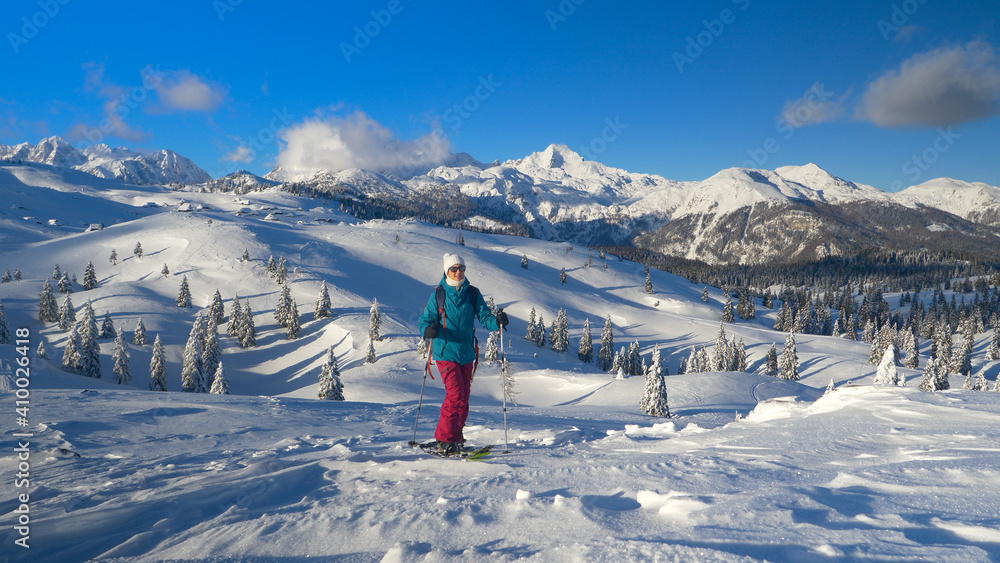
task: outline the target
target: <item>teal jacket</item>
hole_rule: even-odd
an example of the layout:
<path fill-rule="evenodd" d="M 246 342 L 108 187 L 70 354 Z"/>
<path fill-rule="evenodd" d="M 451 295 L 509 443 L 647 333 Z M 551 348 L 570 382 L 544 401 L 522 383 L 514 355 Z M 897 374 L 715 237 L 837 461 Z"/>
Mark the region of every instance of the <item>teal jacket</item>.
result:
<path fill-rule="evenodd" d="M 432 353 L 434 359 L 455 362 L 463 365 L 472 362 L 477 358 L 474 343 L 474 321 L 476 317 L 488 331 L 499 331 L 500 327 L 479 290 L 474 306 L 470 301 L 468 293 L 470 285 L 468 279 L 464 280 L 461 286 L 454 288 L 448 284 L 446 276 L 442 276 L 440 284 L 445 290 L 444 309 L 446 327 L 442 328 L 442 320 L 439 316 L 435 291 L 431 293 L 424 310 L 419 319 L 419 333 L 423 334 L 425 328 L 429 326 L 437 326 L 437 335 L 432 341 Z"/>

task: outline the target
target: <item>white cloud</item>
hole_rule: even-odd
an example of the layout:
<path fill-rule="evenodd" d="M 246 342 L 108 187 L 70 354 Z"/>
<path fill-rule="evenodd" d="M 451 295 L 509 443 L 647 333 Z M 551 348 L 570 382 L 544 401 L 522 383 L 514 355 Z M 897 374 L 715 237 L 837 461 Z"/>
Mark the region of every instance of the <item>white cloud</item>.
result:
<path fill-rule="evenodd" d="M 994 48 L 981 40 L 962 46 L 945 48 L 915 55 L 903 62 L 900 68 L 886 73 L 870 84 L 855 112 L 855 118 L 871 122 L 882 127 L 904 127 L 913 126 L 946 127 L 990 117 L 1000 112 L 1000 60 Z"/>
<path fill-rule="evenodd" d="M 281 130 L 278 135 L 283 142 L 283 147 L 277 158 L 277 165 L 283 169 L 287 175 L 311 175 L 320 170 L 339 171 L 351 168 L 359 168 L 385 172 L 391 171 L 424 172 L 444 162 L 450 155 L 448 140 L 436 131 L 415 139 L 403 140 L 396 138 L 395 134 L 362 112 L 357 111 L 345 116 L 319 116 Z"/>
<path fill-rule="evenodd" d="M 246 164 L 252 162 L 255 158 L 255 153 L 253 149 L 245 145 L 243 145 L 236 148 L 222 157 L 222 160 L 230 162 L 238 162 Z"/>
<path fill-rule="evenodd" d="M 212 112 L 221 104 L 226 96 L 226 89 L 220 85 L 215 84 L 185 69 L 171 71 L 164 71 L 158 80 L 154 81 L 154 88 L 157 93 L 161 106 L 167 110 Z"/>
<path fill-rule="evenodd" d="M 826 90 L 823 83 L 817 82 L 800 98 L 786 103 L 781 112 L 781 120 L 794 128 L 819 124 L 839 119 L 844 113 L 844 100 L 850 93 L 845 94 L 834 100 L 834 94 Z"/>
<path fill-rule="evenodd" d="M 128 140 L 141 140 L 147 138 L 149 134 L 129 124 L 126 120 L 134 107 L 140 103 L 133 91 L 106 80 L 104 64 L 90 62 L 83 65 L 85 72 L 84 90 L 95 94 L 104 100 L 102 107 L 105 116 L 95 128 L 78 122 L 66 134 L 72 140 L 81 140 L 86 139 L 92 142 L 99 142 L 109 135 Z"/>

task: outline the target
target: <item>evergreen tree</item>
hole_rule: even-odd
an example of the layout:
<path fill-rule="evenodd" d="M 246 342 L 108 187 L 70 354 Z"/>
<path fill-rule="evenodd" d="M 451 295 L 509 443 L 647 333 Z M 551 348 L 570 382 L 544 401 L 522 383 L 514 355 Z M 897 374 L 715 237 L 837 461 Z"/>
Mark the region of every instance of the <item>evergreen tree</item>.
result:
<path fill-rule="evenodd" d="M 905 353 L 904 366 L 913 369 L 919 368 L 919 354 L 916 333 L 911 329 L 905 329 L 903 334 L 905 335 Z"/>
<path fill-rule="evenodd" d="M 593 360 L 593 349 L 592 336 L 588 317 L 585 321 L 584 327 L 580 339 L 578 351 L 578 358 L 585 363 L 591 363 Z"/>
<path fill-rule="evenodd" d="M 223 324 L 225 320 L 224 307 L 221 295 L 218 289 L 215 290 L 209 309 L 209 316 L 213 321 L 216 326 Z"/>
<path fill-rule="evenodd" d="M 221 362 L 221 349 L 218 337 L 218 327 L 210 315 L 206 320 L 206 329 L 203 335 L 202 349 L 203 369 L 203 374 L 215 374 L 216 370 Z"/>
<path fill-rule="evenodd" d="M 995 324 L 993 331 L 993 335 L 990 344 L 987 349 L 985 355 L 985 360 L 990 361 L 1000 361 L 1000 333 Z"/>
<path fill-rule="evenodd" d="M 132 343 L 139 346 L 145 345 L 147 343 L 147 339 L 146 330 L 143 322 L 141 316 L 137 321 L 137 323 L 133 333 Z"/>
<path fill-rule="evenodd" d="M 532 342 L 537 342 L 537 328 L 536 311 L 533 306 L 529 314 L 529 318 L 525 335 L 525 339 L 526 339 Z"/>
<path fill-rule="evenodd" d="M 382 320 L 381 315 L 377 301 L 374 297 L 370 310 L 369 323 L 369 336 L 375 340 L 381 341 L 382 339 L 380 332 L 381 324 Z"/>
<path fill-rule="evenodd" d="M 209 392 L 212 394 L 222 395 L 226 395 L 230 394 L 229 383 L 224 370 L 223 365 L 220 361 L 214 372 L 211 387 Z"/>
<path fill-rule="evenodd" d="M 730 295 L 727 290 L 726 295 L 726 299 L 724 303 L 723 314 L 723 322 L 727 322 L 731 323 L 735 322 L 735 318 L 733 312 L 733 305 L 732 300 Z"/>
<path fill-rule="evenodd" d="M 521 261 L 521 266 L 522 268 L 527 269 L 529 264 L 528 265 L 528 261 L 525 254 L 524 256 L 523 254 Z"/>
<path fill-rule="evenodd" d="M 14 280 L 18 282 L 22 281 L 22 274 L 20 270 L 21 269 L 15 268 L 13 275 Z"/>
<path fill-rule="evenodd" d="M 231 337 L 239 339 L 243 332 L 242 326 L 243 320 L 243 310 L 237 294 L 231 304 L 230 314 L 227 326 L 227 335 Z"/>
<path fill-rule="evenodd" d="M 603 371 L 607 372 L 611 370 L 614 357 L 614 348 L 612 322 L 610 314 L 606 317 L 606 321 L 602 332 L 600 346 L 597 357 L 597 367 Z"/>
<path fill-rule="evenodd" d="M 321 286 L 316 304 L 314 318 L 328 318 L 332 316 L 332 307 L 331 300 L 326 282 L 325 280 L 321 282 Z"/>
<path fill-rule="evenodd" d="M 192 298 L 186 274 L 182 279 L 182 280 L 178 296 L 175 300 L 178 307 L 184 308 L 188 308 L 192 307 Z"/>
<path fill-rule="evenodd" d="M 76 322 L 76 318 L 75 309 L 69 295 L 67 295 L 59 309 L 59 316 L 58 325 L 61 330 L 68 331 Z"/>
<path fill-rule="evenodd" d="M 935 373 L 934 384 L 935 390 L 946 390 L 950 389 L 949 369 L 947 364 L 943 361 L 939 361 L 936 367 Z"/>
<path fill-rule="evenodd" d="M 685 373 L 696 373 L 701 371 L 698 360 L 698 354 L 694 346 L 691 346 L 689 354 L 687 360 L 685 363 Z"/>
<path fill-rule="evenodd" d="M 113 364 L 112 370 L 115 375 L 114 379 L 117 384 L 128 384 L 132 379 L 130 371 L 130 358 L 124 338 L 124 331 L 119 331 L 115 339 L 115 348 L 112 356 Z"/>
<path fill-rule="evenodd" d="M 557 314 L 556 320 L 554 321 L 551 333 L 552 345 L 553 350 L 557 352 L 567 352 L 569 345 L 568 321 L 565 309 L 560 309 Z"/>
<path fill-rule="evenodd" d="M 99 333 L 99 338 L 103 339 L 114 338 L 116 337 L 116 333 L 112 319 L 111 320 L 110 312 L 106 312 L 105 316 L 103 318 L 101 327 Z"/>
<path fill-rule="evenodd" d="M 57 286 L 59 293 L 69 294 L 73 292 L 72 282 L 68 276 L 65 272 L 58 281 Z"/>
<path fill-rule="evenodd" d="M 156 334 L 154 341 L 150 366 L 150 380 L 149 387 L 151 391 L 167 391 L 165 350 L 159 335 L 160 334 Z"/>
<path fill-rule="evenodd" d="M 247 348 L 256 346 L 256 331 L 249 299 L 247 299 L 246 304 L 243 308 L 239 326 L 241 330 L 239 337 L 241 346 Z"/>
<path fill-rule="evenodd" d="M 288 320 L 286 335 L 288 339 L 295 339 L 298 337 L 301 327 L 298 309 L 297 310 L 297 305 L 293 299 L 291 305 Z"/>
<path fill-rule="evenodd" d="M 698 372 L 706 372 L 711 371 L 711 364 L 710 359 L 704 344 L 702 344 L 699 349 L 697 355 Z"/>
<path fill-rule="evenodd" d="M 182 357 L 181 378 L 183 392 L 203 393 L 207 391 L 204 372 L 204 365 L 202 353 L 205 329 L 203 317 L 198 313 L 193 323 Z"/>
<path fill-rule="evenodd" d="M 0 302 L 0 344 L 13 344 L 12 334 L 10 330 L 8 322 L 6 318 L 2 302 Z"/>
<path fill-rule="evenodd" d="M 465 246 L 465 241 L 462 231 L 457 234 L 456 240 L 456 244 L 460 246 Z"/>
<path fill-rule="evenodd" d="M 276 282 L 279 284 L 285 284 L 287 280 L 287 268 L 285 260 L 283 257 L 280 257 L 278 262 L 277 269 L 275 274 Z"/>
<path fill-rule="evenodd" d="M 748 368 L 748 360 L 745 345 L 743 338 L 740 339 L 736 347 L 735 371 L 746 372 Z"/>
<path fill-rule="evenodd" d="M 789 333 L 786 339 L 785 345 L 779 360 L 780 372 L 781 379 L 792 380 L 799 380 L 798 365 L 798 359 L 795 340 L 794 333 Z"/>
<path fill-rule="evenodd" d="M 96 272 L 92 261 L 88 261 L 88 262 L 85 268 L 84 281 L 84 290 L 90 290 L 95 289 L 98 285 L 98 281 L 96 276 Z"/>
<path fill-rule="evenodd" d="M 875 377 L 873 383 L 875 385 L 895 385 L 900 386 L 905 385 L 905 382 L 896 369 L 895 356 L 895 344 L 891 343 L 886 349 L 878 365 Z"/>
<path fill-rule="evenodd" d="M 779 372 L 778 356 L 775 343 L 772 344 L 766 356 L 765 367 L 765 375 L 777 376 Z"/>
<path fill-rule="evenodd" d="M 56 264 L 53 271 L 52 276 L 51 274 L 51 279 L 58 282 L 58 280 L 62 279 L 63 275 L 63 273 L 60 268 L 59 264 Z"/>
<path fill-rule="evenodd" d="M 141 242 L 137 242 L 133 250 L 133 254 L 138 257 L 141 258 L 143 254 L 143 250 L 142 247 Z"/>
<path fill-rule="evenodd" d="M 0 277 L 0 283 L 8 283 L 12 281 L 12 276 L 9 270 L 10 269 L 5 268 L 4 273 L 2 277 Z"/>
<path fill-rule="evenodd" d="M 640 347 L 638 342 L 636 339 L 628 348 L 626 359 L 626 368 L 628 375 L 635 376 L 644 375 L 644 371 L 642 368 L 642 361 Z"/>
<path fill-rule="evenodd" d="M 273 255 L 270 255 L 268 259 L 266 268 L 268 273 L 272 275 L 272 276 L 276 274 L 277 270 L 277 264 L 275 260 Z"/>
<path fill-rule="evenodd" d="M 43 287 L 39 295 L 38 314 L 38 318 L 40 322 L 45 323 L 58 322 L 60 318 L 59 308 L 48 279 L 43 282 Z"/>
<path fill-rule="evenodd" d="M 376 339 L 376 335 L 370 331 L 368 342 L 368 350 L 365 359 L 365 363 L 371 364 L 376 362 L 377 358 L 374 347 L 374 342 Z"/>
<path fill-rule="evenodd" d="M 249 250 L 245 248 L 240 260 L 245 262 L 250 260 L 250 256 L 248 251 Z"/>
<path fill-rule="evenodd" d="M 646 294 L 653 294 L 654 290 L 649 271 L 647 266 L 646 270 L 646 274 L 644 286 L 644 290 Z"/>
<path fill-rule="evenodd" d="M 499 361 L 500 357 L 498 339 L 500 336 L 499 330 L 494 332 L 490 332 L 488 336 L 485 348 L 484 359 L 487 362 L 495 362 Z"/>
<path fill-rule="evenodd" d="M 640 401 L 640 411 L 651 416 L 670 418 L 667 391 L 662 371 L 660 354 L 658 346 L 654 346 L 651 363 L 646 373 L 646 385 Z"/>
<path fill-rule="evenodd" d="M 986 369 L 984 365 L 977 374 L 974 381 L 973 390 L 978 391 L 989 391 L 989 385 L 985 375 Z"/>
<path fill-rule="evenodd" d="M 66 345 L 64 349 L 62 360 L 62 366 L 65 371 L 72 373 L 78 372 L 79 361 L 80 357 L 80 337 L 75 324 L 71 328 L 67 337 Z"/>
<path fill-rule="evenodd" d="M 711 371 L 726 371 L 730 362 L 727 356 L 727 336 L 724 327 L 724 323 L 720 323 L 720 328 L 716 338 L 713 353 Z"/>
<path fill-rule="evenodd" d="M 611 373 L 616 374 L 619 379 L 624 379 L 627 375 L 627 364 L 628 366 L 627 351 L 623 346 L 615 355 L 612 362 Z"/>
<path fill-rule="evenodd" d="M 318 395 L 320 399 L 341 401 L 345 400 L 343 393 L 343 388 L 337 363 L 337 359 L 332 346 L 329 349 L 327 359 L 321 369 L 319 380 L 320 383 Z"/>
<path fill-rule="evenodd" d="M 956 354 L 955 369 L 954 371 L 960 375 L 971 376 L 972 372 L 972 351 L 968 348 L 963 346 Z"/>
<path fill-rule="evenodd" d="M 109 258 L 109 263 L 110 261 L 113 265 L 117 265 L 118 256 L 116 250 L 112 248 Z"/>
<path fill-rule="evenodd" d="M 280 292 L 274 311 L 274 317 L 279 327 L 288 327 L 292 301 L 289 285 L 284 284 Z"/>
<path fill-rule="evenodd" d="M 563 284 L 563 285 L 567 283 L 567 278 L 565 268 L 563 267 L 560 272 L 560 274 L 559 279 L 561 284 Z"/>
<path fill-rule="evenodd" d="M 708 287 L 704 287 L 704 288 L 701 295 L 701 300 L 706 303 L 709 302 L 709 296 Z"/>
<path fill-rule="evenodd" d="M 536 329 L 536 344 L 540 347 L 544 347 L 547 341 L 546 332 L 543 315 L 540 312 Z"/>
<path fill-rule="evenodd" d="M 45 346 L 44 340 L 40 340 L 37 349 L 36 347 L 35 357 L 39 359 L 48 359 L 49 357 L 47 350 Z"/>

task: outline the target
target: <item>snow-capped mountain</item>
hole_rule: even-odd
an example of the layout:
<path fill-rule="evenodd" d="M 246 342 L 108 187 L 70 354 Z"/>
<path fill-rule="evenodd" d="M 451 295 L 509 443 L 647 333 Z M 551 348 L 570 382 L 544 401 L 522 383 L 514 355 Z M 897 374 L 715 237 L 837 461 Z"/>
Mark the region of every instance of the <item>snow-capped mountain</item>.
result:
<path fill-rule="evenodd" d="M 894 195 L 897 202 L 913 207 L 920 206 L 934 207 L 975 222 L 1000 227 L 1000 188 L 979 182 L 968 182 L 947 178 L 938 178 L 906 189 Z"/>
<path fill-rule="evenodd" d="M 125 148 L 112 148 L 104 144 L 93 145 L 81 150 L 74 147 L 59 137 L 49 137 L 34 145 L 23 143 L 14 146 L 0 145 L 0 159 L 11 161 L 25 161 L 74 168 L 102 178 L 113 178 L 137 185 L 181 183 L 187 185 L 208 182 L 212 177 L 189 159 L 169 150 L 147 151 L 135 151 Z"/>

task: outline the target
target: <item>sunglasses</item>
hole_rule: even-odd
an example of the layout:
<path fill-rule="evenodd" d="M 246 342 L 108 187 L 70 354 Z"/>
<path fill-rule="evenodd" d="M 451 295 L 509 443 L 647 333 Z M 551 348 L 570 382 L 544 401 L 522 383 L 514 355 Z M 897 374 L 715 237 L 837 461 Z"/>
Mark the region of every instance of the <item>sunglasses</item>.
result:
<path fill-rule="evenodd" d="M 454 266 L 450 268 L 449 267 L 449 272 L 452 273 L 461 272 L 465 272 L 466 270 L 466 266 L 464 265 L 457 265 L 459 266 Z"/>

